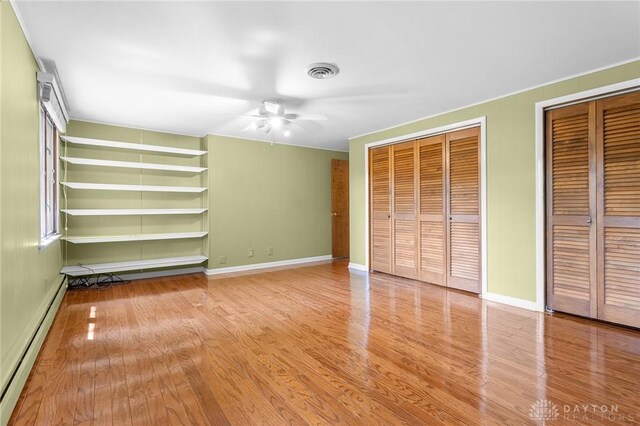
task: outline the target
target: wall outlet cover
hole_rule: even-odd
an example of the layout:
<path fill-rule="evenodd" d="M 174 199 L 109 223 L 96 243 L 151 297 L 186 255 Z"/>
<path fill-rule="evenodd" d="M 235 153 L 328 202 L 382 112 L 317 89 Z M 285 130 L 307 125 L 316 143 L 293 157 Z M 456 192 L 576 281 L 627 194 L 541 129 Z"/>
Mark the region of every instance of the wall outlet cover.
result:
<path fill-rule="evenodd" d="M 226 257 L 227 256 L 219 256 L 218 259 L 218 263 L 221 264 L 225 264 L 227 260 Z"/>

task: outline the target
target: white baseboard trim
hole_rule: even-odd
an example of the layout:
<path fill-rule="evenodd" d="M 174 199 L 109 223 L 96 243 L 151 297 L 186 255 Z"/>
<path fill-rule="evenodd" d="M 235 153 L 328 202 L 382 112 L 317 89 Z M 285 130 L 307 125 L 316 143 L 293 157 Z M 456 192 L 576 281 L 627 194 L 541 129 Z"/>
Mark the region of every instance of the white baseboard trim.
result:
<path fill-rule="evenodd" d="M 297 265 L 316 262 L 329 260 L 333 259 L 331 255 L 322 255 L 324 256 L 319 256 L 286 260 L 269 262 L 264 263 L 244 265 L 211 269 L 204 269 L 204 273 L 207 275 L 216 275 L 229 273 L 255 270 L 292 265 Z"/>
<path fill-rule="evenodd" d="M 482 297 L 483 299 L 495 302 L 513 306 L 533 311 L 544 312 L 536 302 L 512 297 L 489 292 L 486 292 Z"/>
<path fill-rule="evenodd" d="M 364 265 L 350 262 L 348 266 L 349 269 L 358 271 L 367 272 L 368 272 L 368 268 Z"/>

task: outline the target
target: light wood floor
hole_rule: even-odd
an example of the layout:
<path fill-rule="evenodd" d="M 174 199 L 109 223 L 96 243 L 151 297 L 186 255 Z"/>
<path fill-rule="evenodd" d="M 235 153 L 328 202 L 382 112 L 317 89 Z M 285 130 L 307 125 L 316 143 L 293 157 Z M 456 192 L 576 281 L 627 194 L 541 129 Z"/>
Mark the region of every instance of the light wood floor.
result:
<path fill-rule="evenodd" d="M 212 279 L 197 275 L 138 281 L 100 291 L 68 291 L 31 376 L 11 419 L 11 424 L 213 424 L 217 425 L 282 424 L 531 424 L 530 407 L 539 398 L 558 405 L 560 418 L 549 425 L 574 423 L 572 418 L 565 418 L 564 407 L 588 404 L 617 408 L 617 417 L 599 415 L 601 409 L 579 414 L 578 424 L 619 424 L 632 419 L 640 423 L 640 332 L 560 315 L 544 315 L 485 301 L 472 296 L 382 274 L 349 274 L 344 261 L 327 264 L 241 276 Z"/>

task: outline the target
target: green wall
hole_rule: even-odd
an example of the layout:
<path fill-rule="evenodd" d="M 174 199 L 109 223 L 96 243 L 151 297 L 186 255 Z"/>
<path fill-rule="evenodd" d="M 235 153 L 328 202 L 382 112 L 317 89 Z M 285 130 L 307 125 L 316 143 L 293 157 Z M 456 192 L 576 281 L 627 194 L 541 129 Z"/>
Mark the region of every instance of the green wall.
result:
<path fill-rule="evenodd" d="M 1 114 L 0 121 L 0 334 L 0 381 L 3 390 L 38 326 L 62 281 L 59 271 L 62 264 L 61 247 L 59 241 L 39 250 L 39 216 L 40 212 L 39 193 L 39 147 L 38 104 L 36 88 L 36 74 L 38 67 L 23 34 L 10 4 L 3 1 L 0 5 L 1 14 L 0 37 L 1 48 L 0 71 Z M 2 400 L 2 421 L 9 414 L 14 402 L 18 395 L 13 392 Z"/>
<path fill-rule="evenodd" d="M 189 239 L 89 244 L 63 243 L 65 265 L 100 263 L 205 254 L 208 246 L 205 238 Z M 70 216 L 61 214 L 62 224 L 68 228 L 64 235 L 114 235 L 202 231 L 207 229 L 206 215 L 192 215 Z M 73 190 L 62 188 L 67 196 L 61 196 L 61 209 L 118 209 L 198 208 L 206 206 L 206 193 L 184 193 L 88 190 Z M 207 187 L 207 173 L 198 173 L 73 165 L 62 163 L 62 181 L 77 182 Z M 67 127 L 67 135 L 71 136 L 192 149 L 202 149 L 200 137 L 180 135 L 72 120 Z M 145 152 L 62 143 L 61 156 L 199 167 L 207 160 L 200 156 L 178 156 L 170 154 Z"/>
<path fill-rule="evenodd" d="M 207 134 L 205 138 L 209 147 L 210 251 L 209 269 L 325 255 L 331 255 L 331 159 L 348 159 L 348 153 L 268 143 Z M 273 247 L 273 255 L 267 255 L 267 247 Z M 254 251 L 254 257 L 248 257 L 248 251 L 251 247 Z M 226 256 L 226 263 L 220 263 L 219 256 Z"/>
<path fill-rule="evenodd" d="M 366 261 L 365 244 L 365 207 L 364 144 L 409 134 L 486 115 L 487 143 L 487 228 L 488 290 L 498 294 L 532 301 L 536 299 L 535 242 L 535 103 L 545 100 L 640 77 L 640 61 L 634 62 L 534 89 L 517 94 L 357 138 L 350 141 L 350 227 L 351 262 L 364 265 Z"/>

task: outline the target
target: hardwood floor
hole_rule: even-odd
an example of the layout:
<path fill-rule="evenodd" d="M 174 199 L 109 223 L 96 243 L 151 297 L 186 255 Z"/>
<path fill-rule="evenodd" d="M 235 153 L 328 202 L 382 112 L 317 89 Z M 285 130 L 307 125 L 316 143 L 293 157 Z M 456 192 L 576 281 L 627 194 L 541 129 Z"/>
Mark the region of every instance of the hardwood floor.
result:
<path fill-rule="evenodd" d="M 530 407 L 538 400 L 549 400 L 558 407 L 558 419 L 547 424 L 615 424 L 640 422 L 640 332 L 572 317 L 536 313 L 490 302 L 439 287 L 382 274 L 350 274 L 344 261 L 314 266 L 212 279 L 199 275 L 143 280 L 99 291 L 68 291 L 9 424 L 216 424 L 373 424 L 531 424 Z"/>

